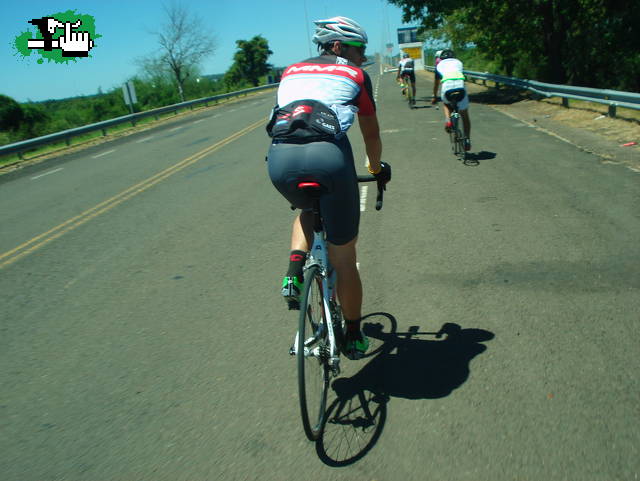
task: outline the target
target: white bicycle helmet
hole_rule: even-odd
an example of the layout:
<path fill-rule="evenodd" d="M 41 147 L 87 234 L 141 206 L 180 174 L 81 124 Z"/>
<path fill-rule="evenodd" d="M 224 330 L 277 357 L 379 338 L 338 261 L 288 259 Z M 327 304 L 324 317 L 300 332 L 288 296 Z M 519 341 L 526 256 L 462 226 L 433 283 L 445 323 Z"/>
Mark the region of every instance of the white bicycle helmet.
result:
<path fill-rule="evenodd" d="M 354 41 L 366 44 L 368 41 L 367 35 L 363 28 L 355 21 L 346 17 L 338 16 L 323 20 L 318 20 L 314 21 L 316 28 L 312 41 L 320 45 L 324 45 L 333 41 Z"/>

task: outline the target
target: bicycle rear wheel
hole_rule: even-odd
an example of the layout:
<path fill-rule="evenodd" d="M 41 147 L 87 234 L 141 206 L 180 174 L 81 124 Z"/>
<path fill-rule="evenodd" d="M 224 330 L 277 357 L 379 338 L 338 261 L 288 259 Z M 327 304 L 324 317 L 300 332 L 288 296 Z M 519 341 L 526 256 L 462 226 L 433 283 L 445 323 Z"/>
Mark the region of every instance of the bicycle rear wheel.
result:
<path fill-rule="evenodd" d="M 449 131 L 449 135 L 453 154 L 457 156 L 458 154 L 457 150 L 458 146 L 457 138 L 458 128 L 458 119 L 453 114 L 450 119 L 452 125 Z"/>
<path fill-rule="evenodd" d="M 455 132 L 456 140 L 456 156 L 463 162 L 466 158 L 466 153 L 464 145 L 464 138 L 461 130 L 458 124 Z"/>
<path fill-rule="evenodd" d="M 324 424 L 327 394 L 329 383 L 329 345 L 322 290 L 322 276 L 318 267 L 313 265 L 305 274 L 305 282 L 301 299 L 301 303 L 296 354 L 298 371 L 299 397 L 302 421 L 305 433 L 309 440 L 317 440 L 321 434 Z"/>
<path fill-rule="evenodd" d="M 413 109 L 414 104 L 413 91 L 413 87 L 412 83 L 408 79 L 407 84 L 407 94 L 408 104 L 410 109 Z"/>

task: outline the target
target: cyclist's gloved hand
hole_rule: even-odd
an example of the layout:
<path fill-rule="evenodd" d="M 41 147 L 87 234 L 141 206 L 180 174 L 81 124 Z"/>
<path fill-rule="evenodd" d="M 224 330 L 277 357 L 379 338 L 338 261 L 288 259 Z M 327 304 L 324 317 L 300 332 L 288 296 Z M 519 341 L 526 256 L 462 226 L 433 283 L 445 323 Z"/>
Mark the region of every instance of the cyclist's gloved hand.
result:
<path fill-rule="evenodd" d="M 377 181 L 381 183 L 384 185 L 390 181 L 391 179 L 391 168 L 389 164 L 385 162 L 381 162 L 381 170 L 377 174 L 373 174 Z"/>

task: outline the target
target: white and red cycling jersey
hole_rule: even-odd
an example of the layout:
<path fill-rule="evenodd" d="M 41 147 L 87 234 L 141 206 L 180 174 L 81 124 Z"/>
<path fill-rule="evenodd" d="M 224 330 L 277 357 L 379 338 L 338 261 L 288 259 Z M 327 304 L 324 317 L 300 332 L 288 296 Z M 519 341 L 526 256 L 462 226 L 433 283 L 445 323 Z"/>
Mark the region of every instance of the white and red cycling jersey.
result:
<path fill-rule="evenodd" d="M 400 60 L 398 70 L 399 68 L 400 75 L 402 75 L 408 73 L 413 73 L 414 71 L 414 60 L 411 58 L 404 58 Z"/>
<path fill-rule="evenodd" d="M 370 116 L 375 114 L 376 108 L 373 98 L 371 80 L 367 73 L 362 69 L 344 58 L 333 55 L 322 55 L 293 64 L 286 68 L 281 78 L 277 94 L 277 105 L 283 107 L 295 101 L 309 99 L 321 102 L 335 112 L 340 122 L 342 132 L 346 132 L 353 123 L 356 111 L 361 116 Z"/>

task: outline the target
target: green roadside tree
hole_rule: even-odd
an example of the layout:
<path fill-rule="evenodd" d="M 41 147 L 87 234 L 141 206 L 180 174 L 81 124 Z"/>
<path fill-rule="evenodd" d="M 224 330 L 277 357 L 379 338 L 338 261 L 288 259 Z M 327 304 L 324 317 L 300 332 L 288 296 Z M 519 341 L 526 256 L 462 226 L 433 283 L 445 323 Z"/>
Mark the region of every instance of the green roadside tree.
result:
<path fill-rule="evenodd" d="M 248 41 L 244 40 L 236 40 L 237 50 L 234 56 L 234 62 L 224 77 L 224 83 L 228 86 L 242 86 L 247 85 L 258 86 L 261 78 L 270 72 L 273 67 L 267 61 L 268 57 L 273 53 L 269 48 L 267 40 L 259 34 Z"/>
<path fill-rule="evenodd" d="M 24 113 L 22 108 L 19 103 L 12 98 L 4 95 L 0 95 L 0 131 L 16 131 L 19 129 L 24 117 Z"/>
<path fill-rule="evenodd" d="M 203 60 L 215 51 L 216 42 L 209 26 L 205 26 L 201 18 L 196 16 L 185 8 L 173 2 L 170 6 L 165 6 L 166 22 L 161 28 L 153 33 L 157 38 L 160 48 L 160 53 L 137 61 L 145 70 L 154 70 L 159 77 L 169 72 L 173 78 L 177 88 L 180 101 L 185 102 L 185 82 L 191 77 Z"/>

